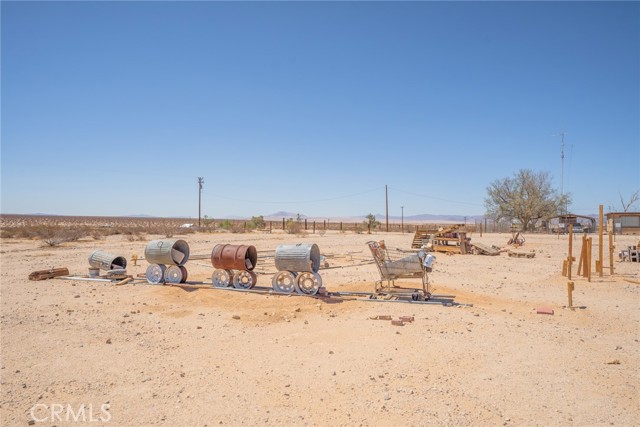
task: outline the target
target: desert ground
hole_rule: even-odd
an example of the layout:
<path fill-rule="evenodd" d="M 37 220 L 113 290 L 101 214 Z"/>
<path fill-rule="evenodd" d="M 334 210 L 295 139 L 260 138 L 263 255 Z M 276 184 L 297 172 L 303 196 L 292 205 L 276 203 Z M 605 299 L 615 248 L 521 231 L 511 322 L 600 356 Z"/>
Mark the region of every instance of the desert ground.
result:
<path fill-rule="evenodd" d="M 129 241 L 119 234 L 98 241 L 88 238 L 44 248 L 39 240 L 1 239 L 1 425 L 6 426 L 217 426 L 222 425 L 443 426 L 640 426 L 640 263 L 615 261 L 615 275 L 609 273 L 606 247 L 604 277 L 593 274 L 591 282 L 574 274 L 573 310 L 567 307 L 567 278 L 561 276 L 562 261 L 567 255 L 568 236 L 527 234 L 522 251 L 535 251 L 535 258 L 511 258 L 505 253 L 495 256 L 438 254 L 430 277 L 434 294 L 454 295 L 460 306 L 424 305 L 240 293 L 213 289 L 192 289 L 136 283 L 124 285 L 56 279 L 29 282 L 29 272 L 56 267 L 68 267 L 72 274 L 87 275 L 88 257 L 96 248 L 128 257 L 128 274 L 144 274 L 147 261 L 130 262 L 133 253 L 143 256 L 146 241 Z M 282 243 L 317 243 L 331 268 L 319 270 L 328 291 L 370 291 L 379 275 L 365 242 L 384 239 L 388 247 L 410 248 L 412 233 L 355 234 L 351 232 L 297 235 L 273 232 L 191 234 L 180 236 L 190 244 L 189 280 L 209 283 L 213 268 L 207 257 L 216 243 L 251 244 L 266 254 Z M 505 247 L 511 234 L 473 234 L 472 241 Z M 269 286 L 274 260 L 260 259 L 258 285 Z M 400 326 L 370 318 L 380 315 L 414 316 L 416 321 Z M 638 242 L 638 236 L 615 236 L 616 251 Z M 407 288 L 417 287 L 418 281 L 410 278 L 396 283 Z M 536 314 L 541 305 L 555 310 L 553 315 Z M 574 239 L 574 256 L 579 256 L 581 238 Z M 594 260 L 598 252 L 597 235 L 594 239 Z"/>

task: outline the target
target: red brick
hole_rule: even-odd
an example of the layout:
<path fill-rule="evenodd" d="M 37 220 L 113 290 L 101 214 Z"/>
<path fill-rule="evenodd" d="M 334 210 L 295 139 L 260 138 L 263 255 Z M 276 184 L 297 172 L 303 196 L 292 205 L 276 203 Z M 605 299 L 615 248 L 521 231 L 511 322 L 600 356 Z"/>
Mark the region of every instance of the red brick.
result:
<path fill-rule="evenodd" d="M 405 323 L 401 320 L 392 320 L 391 323 L 392 325 L 397 326 L 403 326 L 404 324 Z"/>
<path fill-rule="evenodd" d="M 554 310 L 548 307 L 538 307 L 537 310 L 537 314 L 543 314 L 554 315 Z"/>

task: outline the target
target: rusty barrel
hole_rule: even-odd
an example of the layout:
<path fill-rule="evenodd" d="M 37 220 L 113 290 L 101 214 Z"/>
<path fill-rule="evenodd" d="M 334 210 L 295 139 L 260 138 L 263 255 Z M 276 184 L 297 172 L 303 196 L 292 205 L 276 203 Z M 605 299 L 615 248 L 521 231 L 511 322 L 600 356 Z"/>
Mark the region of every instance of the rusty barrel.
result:
<path fill-rule="evenodd" d="M 188 243 L 186 241 L 178 239 L 163 239 L 150 241 L 145 248 L 145 259 L 151 264 L 175 265 L 182 266 L 188 261 L 190 252 Z"/>
<path fill-rule="evenodd" d="M 314 244 L 298 244 L 294 245 L 281 245 L 276 248 L 275 259 L 275 265 L 278 271 L 307 272 L 311 272 L 315 273 L 319 270 L 320 264 L 320 251 L 318 245 Z"/>
<path fill-rule="evenodd" d="M 96 250 L 89 256 L 88 260 L 91 267 L 96 268 L 107 271 L 115 269 L 126 269 L 127 263 L 126 258 L 121 256 L 114 255 L 100 250 Z"/>
<path fill-rule="evenodd" d="M 244 245 L 218 244 L 213 249 L 211 256 L 211 261 L 214 267 L 218 269 L 233 270 L 243 270 L 250 271 L 255 268 L 257 261 L 257 251 L 254 246 Z"/>

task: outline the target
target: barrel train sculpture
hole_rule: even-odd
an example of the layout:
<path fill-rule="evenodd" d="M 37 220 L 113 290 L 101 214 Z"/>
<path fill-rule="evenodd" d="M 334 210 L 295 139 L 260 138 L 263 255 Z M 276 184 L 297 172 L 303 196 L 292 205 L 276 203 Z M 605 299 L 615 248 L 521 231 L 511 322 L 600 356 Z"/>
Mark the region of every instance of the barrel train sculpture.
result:
<path fill-rule="evenodd" d="M 321 257 L 318 245 L 313 244 L 278 245 L 275 252 L 275 265 L 277 270 L 272 279 L 272 287 L 275 292 L 291 294 L 295 289 L 298 294 L 315 295 L 322 286 L 322 278 L 318 273 Z M 257 264 L 258 255 L 255 247 L 250 245 L 217 244 L 213 249 L 211 256 L 211 262 L 214 268 L 212 276 L 212 286 L 218 288 L 224 288 L 232 286 L 238 289 L 251 289 L 257 284 L 257 274 L 253 271 Z M 149 242 L 145 250 L 145 259 L 150 263 L 145 275 L 149 284 L 170 283 L 174 284 L 187 282 L 187 271 L 184 265 L 189 259 L 189 247 L 185 240 L 174 240 L 156 240 Z"/>
<path fill-rule="evenodd" d="M 187 271 L 184 265 L 189 260 L 189 246 L 186 241 L 177 239 L 166 239 L 164 240 L 154 240 L 149 242 L 145 249 L 145 258 L 150 264 L 145 273 L 148 283 L 152 284 L 169 283 L 175 284 L 187 282 Z"/>

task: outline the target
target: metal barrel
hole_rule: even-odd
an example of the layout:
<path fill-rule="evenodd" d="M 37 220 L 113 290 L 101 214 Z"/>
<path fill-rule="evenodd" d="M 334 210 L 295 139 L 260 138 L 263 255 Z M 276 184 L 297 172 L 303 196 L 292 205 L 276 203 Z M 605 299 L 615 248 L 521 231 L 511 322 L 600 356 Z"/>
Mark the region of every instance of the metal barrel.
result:
<path fill-rule="evenodd" d="M 219 269 L 234 270 L 243 270 L 250 271 L 255 268 L 257 261 L 257 251 L 254 246 L 242 245 L 218 244 L 213 249 L 211 256 L 211 261 L 214 267 Z"/>
<path fill-rule="evenodd" d="M 89 256 L 88 260 L 91 267 L 100 269 L 108 271 L 114 269 L 126 269 L 127 262 L 125 257 L 114 255 L 100 250 L 96 250 Z"/>
<path fill-rule="evenodd" d="M 188 260 L 190 251 L 188 243 L 186 241 L 177 239 L 150 240 L 145 249 L 145 259 L 151 264 L 157 264 L 174 265 L 183 266 Z"/>
<path fill-rule="evenodd" d="M 278 271 L 307 272 L 312 272 L 316 273 L 319 269 L 320 265 L 320 251 L 318 245 L 314 244 L 298 244 L 294 245 L 281 245 L 276 248 L 275 259 L 275 265 Z"/>

